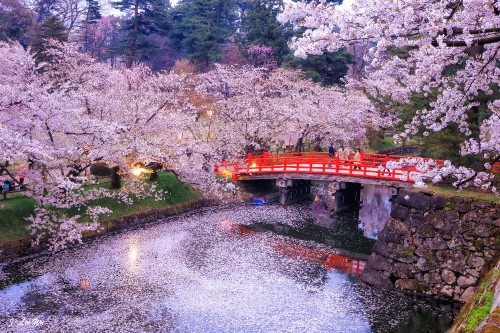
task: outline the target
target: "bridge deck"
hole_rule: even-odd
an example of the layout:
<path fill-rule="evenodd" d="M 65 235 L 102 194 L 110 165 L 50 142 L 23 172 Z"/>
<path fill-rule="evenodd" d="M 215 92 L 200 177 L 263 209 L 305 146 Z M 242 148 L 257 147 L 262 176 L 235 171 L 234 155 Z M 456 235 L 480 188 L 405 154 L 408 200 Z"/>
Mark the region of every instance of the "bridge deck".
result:
<path fill-rule="evenodd" d="M 410 183 L 415 181 L 411 178 L 414 174 L 419 173 L 415 165 L 408 164 L 401 168 L 387 169 L 386 165 L 388 161 L 397 161 L 407 156 L 391 156 L 376 154 L 363 154 L 360 160 L 354 160 L 354 154 L 350 155 L 345 161 L 337 157 L 329 158 L 328 153 L 318 152 L 303 152 L 299 153 L 269 154 L 255 155 L 249 154 L 246 160 L 234 163 L 222 163 L 216 166 L 216 172 L 230 176 L 237 180 L 266 179 L 288 178 L 292 179 L 339 180 L 360 182 L 360 178 L 364 178 L 363 183 L 384 182 L 405 182 Z M 442 165 L 442 161 L 437 161 L 437 165 Z"/>

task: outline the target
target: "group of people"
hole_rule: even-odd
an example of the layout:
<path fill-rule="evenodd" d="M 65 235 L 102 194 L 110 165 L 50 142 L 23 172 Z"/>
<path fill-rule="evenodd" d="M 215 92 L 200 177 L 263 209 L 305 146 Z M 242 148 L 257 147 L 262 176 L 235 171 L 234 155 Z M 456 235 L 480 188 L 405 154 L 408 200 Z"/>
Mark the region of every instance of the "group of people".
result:
<path fill-rule="evenodd" d="M 349 146 L 346 147 L 342 146 L 338 149 L 338 152 L 334 147 L 332 142 L 328 149 L 329 153 L 329 157 L 332 159 L 336 157 L 341 161 L 345 163 L 348 163 L 350 154 L 351 154 L 351 150 Z M 361 162 L 363 159 L 363 154 L 360 149 L 361 148 L 356 148 L 352 160 L 354 164 L 353 169 L 357 169 L 361 170 Z"/>
<path fill-rule="evenodd" d="M 9 179 L 3 179 L 5 180 L 1 181 L 0 191 L 3 195 L 4 201 L 7 197 L 8 193 L 13 191 L 16 185 L 16 181 L 13 181 Z M 20 190 L 24 190 L 25 188 L 24 182 L 26 177 L 27 170 L 25 166 L 23 165 L 22 165 L 18 168 L 17 173 L 19 180 L 18 182 Z"/>

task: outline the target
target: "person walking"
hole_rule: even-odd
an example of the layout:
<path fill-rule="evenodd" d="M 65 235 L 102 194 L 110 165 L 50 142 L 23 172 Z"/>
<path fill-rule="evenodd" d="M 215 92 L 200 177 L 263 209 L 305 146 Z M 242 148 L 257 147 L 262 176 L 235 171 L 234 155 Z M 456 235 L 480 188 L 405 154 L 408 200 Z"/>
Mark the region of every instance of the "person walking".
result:
<path fill-rule="evenodd" d="M 339 160 L 343 161 L 344 159 L 345 161 L 345 150 L 344 146 L 341 146 L 338 151 L 338 156 Z"/>
<path fill-rule="evenodd" d="M 355 153 L 354 155 L 353 162 L 354 160 L 354 165 L 353 169 L 357 169 L 361 170 L 361 168 L 362 154 L 359 148 L 357 148 Z"/>
<path fill-rule="evenodd" d="M 349 162 L 349 158 L 351 151 L 350 147 L 348 145 L 344 150 L 344 155 L 345 163 L 347 164 Z"/>

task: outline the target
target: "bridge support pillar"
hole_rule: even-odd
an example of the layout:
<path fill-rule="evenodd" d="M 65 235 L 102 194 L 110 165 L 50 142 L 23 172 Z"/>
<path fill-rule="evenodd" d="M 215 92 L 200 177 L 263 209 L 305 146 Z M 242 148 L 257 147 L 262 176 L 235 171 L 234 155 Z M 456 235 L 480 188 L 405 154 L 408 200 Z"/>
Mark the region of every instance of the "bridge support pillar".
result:
<path fill-rule="evenodd" d="M 279 190 L 280 194 L 279 198 L 280 204 L 284 205 L 302 200 L 303 199 L 310 195 L 311 186 L 311 182 L 307 180 L 278 179 L 276 182 L 276 186 Z"/>

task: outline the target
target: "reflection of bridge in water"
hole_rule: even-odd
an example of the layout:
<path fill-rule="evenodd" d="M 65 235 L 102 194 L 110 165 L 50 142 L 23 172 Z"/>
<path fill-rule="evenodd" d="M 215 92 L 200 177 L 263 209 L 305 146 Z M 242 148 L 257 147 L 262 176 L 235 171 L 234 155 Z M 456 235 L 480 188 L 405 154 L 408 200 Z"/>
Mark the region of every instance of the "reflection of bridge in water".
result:
<path fill-rule="evenodd" d="M 329 269 L 337 269 L 351 274 L 360 275 L 364 268 L 366 263 L 365 261 L 355 259 L 345 256 L 328 252 L 328 251 L 310 248 L 282 240 L 276 239 L 272 239 L 271 241 L 273 249 L 277 252 L 293 258 L 297 258 L 323 266 L 327 267 Z M 252 234 L 257 232 L 245 226 L 240 225 L 227 221 L 222 221 L 221 226 L 222 228 L 238 234 L 245 235 Z"/>

